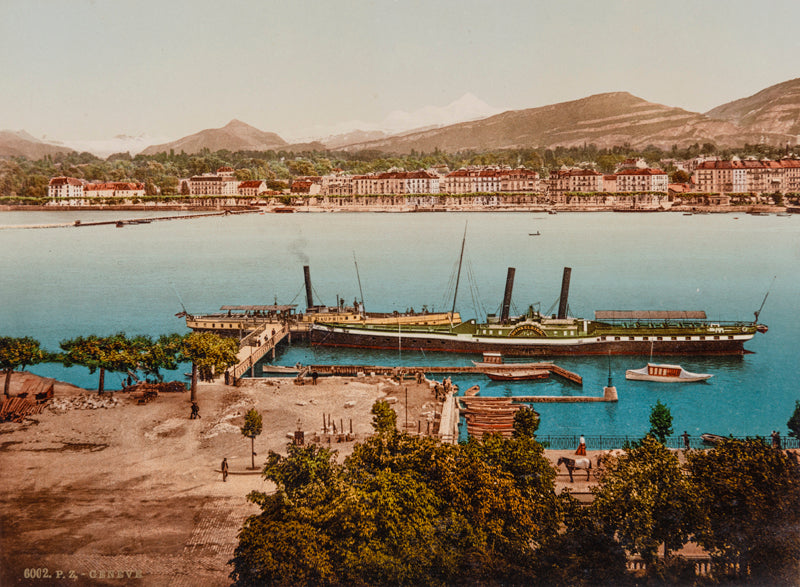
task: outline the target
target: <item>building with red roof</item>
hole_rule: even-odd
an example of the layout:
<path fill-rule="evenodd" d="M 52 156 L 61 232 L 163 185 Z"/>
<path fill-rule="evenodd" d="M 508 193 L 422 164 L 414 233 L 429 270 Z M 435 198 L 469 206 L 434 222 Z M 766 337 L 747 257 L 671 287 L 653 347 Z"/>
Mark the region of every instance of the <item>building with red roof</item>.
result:
<path fill-rule="evenodd" d="M 621 171 L 616 174 L 616 192 L 662 192 L 666 193 L 668 190 L 669 178 L 667 173 L 660 169 L 646 168 L 634 168 Z"/>
<path fill-rule="evenodd" d="M 89 183 L 84 186 L 84 195 L 91 198 L 102 197 L 119 197 L 132 198 L 143 197 L 145 194 L 145 187 L 143 183 L 133 182 L 104 182 L 102 183 Z"/>
<path fill-rule="evenodd" d="M 84 197 L 84 182 L 78 179 L 70 177 L 54 177 L 50 179 L 48 186 L 48 197 L 62 199 L 79 199 Z"/>
<path fill-rule="evenodd" d="M 268 190 L 265 180 L 249 180 L 238 183 L 238 194 L 247 197 L 258 197 L 267 192 Z"/>

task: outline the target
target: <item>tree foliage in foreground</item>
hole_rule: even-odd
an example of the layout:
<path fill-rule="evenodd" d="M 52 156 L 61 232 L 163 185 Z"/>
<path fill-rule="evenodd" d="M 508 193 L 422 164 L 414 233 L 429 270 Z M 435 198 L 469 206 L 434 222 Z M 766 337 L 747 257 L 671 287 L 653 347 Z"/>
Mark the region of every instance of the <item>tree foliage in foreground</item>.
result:
<path fill-rule="evenodd" d="M 39 341 L 29 337 L 16 337 L 0 337 L 0 368 L 5 373 L 4 390 L 4 395 L 9 397 L 10 380 L 12 372 L 18 368 L 22 368 L 42 362 L 46 359 L 47 353 L 41 349 Z"/>
<path fill-rule="evenodd" d="M 708 451 L 691 451 L 688 455 L 688 463 L 697 501 L 704 516 L 696 534 L 696 541 L 720 561 L 737 564 L 739 577 L 750 577 L 753 583 L 771 585 L 795 584 L 800 573 L 800 466 L 783 451 L 767 445 L 760 439 L 734 440 L 728 438 Z"/>
<path fill-rule="evenodd" d="M 530 581 L 530 562 L 537 544 L 558 531 L 560 503 L 554 492 L 555 472 L 544 457 L 541 446 L 529 437 L 506 439 L 494 434 L 459 445 L 444 444 L 435 439 L 410 435 L 388 428 L 355 447 L 343 464 L 336 464 L 336 453 L 313 446 L 289 446 L 286 458 L 271 452 L 264 475 L 279 487 L 273 495 L 253 491 L 248 498 L 263 510 L 245 522 L 232 564 L 235 584 L 400 585 L 470 583 L 516 583 Z"/>
<path fill-rule="evenodd" d="M 126 336 L 124 332 L 120 332 L 113 335 L 103 337 L 95 335 L 81 336 L 60 342 L 60 346 L 62 350 L 61 360 L 65 366 L 80 365 L 86 367 L 92 374 L 99 370 L 98 392 L 102 393 L 104 389 L 105 372 L 123 372 L 135 370 L 139 364 L 136 344 Z"/>
<path fill-rule="evenodd" d="M 650 422 L 651 426 L 649 434 L 653 435 L 660 443 L 664 444 L 667 437 L 673 434 L 672 421 L 673 419 L 669 408 L 658 400 L 655 406 L 651 409 Z"/>
<path fill-rule="evenodd" d="M 650 562 L 655 560 L 659 548 L 663 546 L 665 555 L 681 547 L 688 541 L 699 515 L 695 506 L 697 498 L 679 462 L 677 454 L 668 450 L 652 436 L 648 434 L 636 448 L 625 449 L 624 454 L 610 461 L 597 489 L 592 507 L 606 529 L 616 534 L 621 545 L 630 551 L 640 554 L 645 561 Z"/>
<path fill-rule="evenodd" d="M 199 374 L 200 379 L 204 381 L 212 381 L 215 376 L 219 376 L 229 367 L 237 363 L 238 343 L 235 339 L 222 337 L 212 332 L 193 332 L 183 337 L 181 351 L 182 358 L 192 363 L 191 402 L 196 400 L 197 379 Z"/>

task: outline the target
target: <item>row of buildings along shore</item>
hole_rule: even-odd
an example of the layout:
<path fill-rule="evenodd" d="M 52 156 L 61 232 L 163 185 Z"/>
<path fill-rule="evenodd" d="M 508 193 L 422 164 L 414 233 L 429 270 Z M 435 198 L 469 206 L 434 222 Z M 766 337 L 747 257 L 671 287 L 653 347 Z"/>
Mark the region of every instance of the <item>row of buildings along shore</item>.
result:
<path fill-rule="evenodd" d="M 717 160 L 696 160 L 676 166 L 691 174 L 691 182 L 684 184 L 670 184 L 667 171 L 648 167 L 643 159 L 625 160 L 613 174 L 604 174 L 588 168 L 563 168 L 551 172 L 549 178 L 540 178 L 537 172 L 522 167 L 514 169 L 506 166 L 472 166 L 452 171 L 442 166 L 427 170 L 407 171 L 398 170 L 362 175 L 347 175 L 337 168 L 330 175 L 297 177 L 291 181 L 289 192 L 297 196 L 386 196 L 494 194 L 540 194 L 556 198 L 569 194 L 658 194 L 681 193 L 726 194 L 800 194 L 800 158 L 786 158 L 778 161 L 749 159 Z M 222 167 L 215 172 L 195 176 L 181 180 L 180 194 L 192 197 L 213 196 L 255 198 L 278 194 L 269 190 L 266 180 L 238 181 L 232 167 Z M 132 182 L 90 183 L 70 177 L 54 177 L 49 181 L 48 196 L 58 201 L 119 197 L 132 199 L 145 197 L 145 184 Z M 714 203 L 724 204 L 723 200 Z"/>

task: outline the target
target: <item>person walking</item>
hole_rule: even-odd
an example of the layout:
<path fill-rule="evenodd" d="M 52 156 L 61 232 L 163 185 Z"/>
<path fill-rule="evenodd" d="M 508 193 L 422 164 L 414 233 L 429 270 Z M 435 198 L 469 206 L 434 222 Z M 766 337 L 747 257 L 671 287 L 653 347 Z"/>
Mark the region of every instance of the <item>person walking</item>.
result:
<path fill-rule="evenodd" d="M 223 477 L 223 481 L 226 482 L 227 480 L 228 473 L 229 469 L 227 461 L 226 457 L 225 459 L 224 457 L 221 465 L 221 469 Z"/>
<path fill-rule="evenodd" d="M 199 410 L 199 406 L 196 402 L 192 402 L 191 407 L 191 412 L 190 419 L 196 419 L 200 418 Z"/>
<path fill-rule="evenodd" d="M 575 453 L 576 455 L 585 456 L 586 456 L 586 446 L 585 439 L 583 435 L 581 435 L 579 441 L 579 445 Z"/>

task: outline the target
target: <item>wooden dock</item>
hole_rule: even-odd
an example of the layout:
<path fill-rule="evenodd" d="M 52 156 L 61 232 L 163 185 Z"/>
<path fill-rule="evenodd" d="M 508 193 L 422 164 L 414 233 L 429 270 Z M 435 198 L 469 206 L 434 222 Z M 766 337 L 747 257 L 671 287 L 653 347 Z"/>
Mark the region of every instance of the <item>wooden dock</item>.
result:
<path fill-rule="evenodd" d="M 332 375 L 355 376 L 360 373 L 367 374 L 385 375 L 412 374 L 418 372 L 429 374 L 439 374 L 482 373 L 488 369 L 495 371 L 514 371 L 521 368 L 530 369 L 542 369 L 576 384 L 582 385 L 582 376 L 551 363 L 506 363 L 488 366 L 390 366 L 368 365 L 311 365 L 309 369 L 321 375 Z"/>
<path fill-rule="evenodd" d="M 255 364 L 268 353 L 272 351 L 274 359 L 276 345 L 288 336 L 291 341 L 291 331 L 289 327 L 278 323 L 264 323 L 240 341 L 240 349 L 237 357 L 239 362 L 228 371 L 235 381 L 250 369 L 252 377 Z"/>

